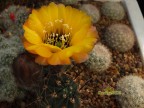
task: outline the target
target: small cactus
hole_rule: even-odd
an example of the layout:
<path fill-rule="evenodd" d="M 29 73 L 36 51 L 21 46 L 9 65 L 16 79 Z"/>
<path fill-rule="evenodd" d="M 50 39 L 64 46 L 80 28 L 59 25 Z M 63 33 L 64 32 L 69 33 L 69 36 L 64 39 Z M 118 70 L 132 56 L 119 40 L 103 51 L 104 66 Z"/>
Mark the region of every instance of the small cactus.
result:
<path fill-rule="evenodd" d="M 130 76 L 126 76 L 118 81 L 117 84 L 117 90 L 120 91 L 121 91 L 121 95 L 118 95 L 117 98 L 120 103 L 122 107 L 123 108 L 143 108 L 144 106 L 144 80 L 141 78 L 137 76 L 129 75 Z"/>
<path fill-rule="evenodd" d="M 83 4 L 80 8 L 80 9 L 88 14 L 91 18 L 93 23 L 97 23 L 99 21 L 100 17 L 100 13 L 98 8 L 91 4 Z"/>
<path fill-rule="evenodd" d="M 4 35 L 0 34 L 0 43 L 5 40 L 5 39 Z M 1 47 L 0 46 L 0 48 L 1 48 Z"/>
<path fill-rule="evenodd" d="M 11 102 L 17 97 L 23 98 L 22 97 L 22 96 L 24 97 L 24 92 L 18 89 L 15 82 L 14 77 L 12 73 L 12 70 L 10 66 L 3 66 L 1 67 L 0 68 L 0 101 L 6 101 Z M 23 95 L 21 95 L 22 93 Z"/>
<path fill-rule="evenodd" d="M 125 52 L 129 50 L 134 46 L 135 38 L 133 31 L 126 25 L 122 24 L 113 24 L 109 26 L 106 30 L 106 31 L 104 35 L 104 39 L 107 45 L 112 48 L 112 49 L 117 50 L 120 52 Z"/>
<path fill-rule="evenodd" d="M 6 28 L 7 28 L 12 25 L 14 24 L 15 19 L 14 12 L 19 8 L 17 6 L 13 5 L 9 6 L 8 8 L 3 11 L 2 12 L 0 15 L 0 20 L 2 21 L 2 25 Z"/>
<path fill-rule="evenodd" d="M 57 77 L 59 76 L 54 75 L 47 78 L 46 78 L 44 82 L 44 86 L 41 88 L 40 89 L 38 93 L 38 97 L 42 97 L 42 99 L 40 103 L 41 106 L 53 108 L 78 108 L 80 104 L 79 99 L 79 95 L 77 90 L 77 86 L 72 80 L 65 76 Z"/>
<path fill-rule="evenodd" d="M 122 20 L 123 19 L 125 15 L 125 11 L 121 4 L 118 2 L 113 2 L 107 1 L 109 2 L 105 2 L 102 6 L 101 10 L 103 14 L 104 15 L 109 18 L 115 20 Z"/>
<path fill-rule="evenodd" d="M 6 31 L 5 33 L 4 31 L 4 36 L 6 37 L 10 37 L 14 36 L 21 37 L 23 36 L 24 30 L 20 27 L 16 25 L 13 25 L 9 27 Z"/>
<path fill-rule="evenodd" d="M 0 50 L 0 65 L 8 65 L 12 64 L 15 57 L 17 57 L 16 49 L 17 51 L 17 49 L 13 47 L 12 48 Z"/>
<path fill-rule="evenodd" d="M 0 15 L 0 20 L 2 20 L 2 25 L 6 28 L 4 29 L 8 29 L 11 25 L 16 25 L 14 24 L 21 25 L 22 25 L 28 16 L 30 12 L 28 8 L 27 10 L 27 8 L 22 6 L 10 5 L 8 8 L 3 11 Z"/>
<path fill-rule="evenodd" d="M 84 63 L 88 68 L 91 68 L 89 69 L 95 72 L 100 72 L 104 71 L 108 69 L 110 65 L 112 60 L 111 53 L 105 46 L 100 43 L 97 43 L 93 49 L 88 60 Z"/>

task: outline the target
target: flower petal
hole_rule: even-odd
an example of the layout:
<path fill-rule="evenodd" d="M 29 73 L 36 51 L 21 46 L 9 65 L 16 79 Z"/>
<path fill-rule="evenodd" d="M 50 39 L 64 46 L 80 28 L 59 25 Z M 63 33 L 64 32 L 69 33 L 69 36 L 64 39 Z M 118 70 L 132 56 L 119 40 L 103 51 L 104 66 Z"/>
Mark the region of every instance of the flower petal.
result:
<path fill-rule="evenodd" d="M 38 56 L 37 58 L 36 56 L 35 62 L 41 65 L 48 65 L 47 58 L 43 58 L 45 57 Z"/>
<path fill-rule="evenodd" d="M 26 26 L 30 29 L 36 32 L 39 36 L 43 36 L 44 35 L 43 32 L 44 27 L 43 26 L 40 20 L 38 19 L 37 14 L 38 14 L 37 10 L 33 9 L 32 11 L 32 15 L 31 13 L 28 19 L 24 24 L 24 26 Z"/>
<path fill-rule="evenodd" d="M 75 61 L 77 63 L 81 63 L 87 60 L 88 58 L 88 54 L 84 53 L 75 53 L 72 57 Z"/>
<path fill-rule="evenodd" d="M 52 53 L 48 47 L 44 47 L 43 45 L 39 45 L 35 50 L 35 52 L 39 55 L 43 57 L 47 57 L 46 58 L 51 56 L 52 54 Z"/>
<path fill-rule="evenodd" d="M 60 65 L 61 64 L 66 65 L 71 64 L 71 63 L 70 59 L 66 57 L 67 58 L 64 58 L 63 60 L 62 55 L 59 54 L 61 53 L 56 53 L 54 54 L 49 58 L 47 60 L 49 64 L 54 65 Z"/>
<path fill-rule="evenodd" d="M 28 49 L 28 52 L 35 54 L 37 53 L 33 50 L 38 47 L 37 46 L 32 44 L 27 41 L 23 41 L 24 47 L 27 51 Z"/>
<path fill-rule="evenodd" d="M 25 31 L 24 36 L 27 41 L 33 44 L 38 44 L 42 43 L 42 40 L 38 34 L 32 30 L 25 26 L 23 26 L 23 27 Z"/>

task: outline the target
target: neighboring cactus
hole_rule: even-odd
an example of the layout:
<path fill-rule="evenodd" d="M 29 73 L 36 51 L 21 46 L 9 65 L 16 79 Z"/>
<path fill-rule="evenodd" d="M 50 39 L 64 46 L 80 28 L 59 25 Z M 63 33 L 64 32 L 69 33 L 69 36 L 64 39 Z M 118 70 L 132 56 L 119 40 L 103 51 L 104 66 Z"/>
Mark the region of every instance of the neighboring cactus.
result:
<path fill-rule="evenodd" d="M 13 61 L 16 56 L 17 58 L 17 51 L 16 53 L 17 49 L 13 47 L 10 48 L 1 50 L 0 51 L 0 65 L 8 65 L 12 64 Z"/>
<path fill-rule="evenodd" d="M 98 8 L 91 4 L 83 4 L 80 8 L 81 10 L 85 12 L 92 18 L 92 22 L 95 23 L 97 23 L 99 21 L 100 17 L 100 13 Z"/>
<path fill-rule="evenodd" d="M 135 38 L 133 31 L 126 25 L 122 24 L 113 24 L 109 26 L 106 30 L 106 31 L 104 35 L 104 40 L 108 46 L 115 50 L 117 50 L 121 52 L 125 52 L 129 50 L 134 46 Z"/>
<path fill-rule="evenodd" d="M 9 27 L 6 31 L 5 33 L 4 31 L 4 36 L 6 37 L 10 37 L 15 36 L 22 37 L 24 32 L 24 30 L 20 27 L 16 25 L 13 25 Z"/>
<path fill-rule="evenodd" d="M 24 97 L 24 92 L 18 89 L 15 83 L 14 76 L 12 74 L 12 70 L 10 66 L 1 66 L 0 69 L 0 101 L 6 101 L 10 102 L 14 100 L 16 97 L 20 97 L 20 98 Z"/>
<path fill-rule="evenodd" d="M 16 24 L 19 25 L 23 24 L 26 20 L 28 17 L 30 13 L 30 9 L 26 7 L 22 6 L 19 6 L 19 7 L 15 14 L 16 20 Z"/>
<path fill-rule="evenodd" d="M 88 68 L 93 71 L 96 72 L 100 72 L 104 71 L 108 69 L 110 65 L 112 60 L 111 53 L 105 46 L 100 43 L 97 43 L 93 49 L 88 60 L 84 63 L 87 67 Z"/>
<path fill-rule="evenodd" d="M 10 6 L 6 9 L 0 14 L 0 19 L 2 22 L 2 24 L 6 29 L 10 26 L 14 24 L 15 16 L 14 15 L 15 11 L 19 8 L 17 6 L 13 5 Z"/>
<path fill-rule="evenodd" d="M 5 40 L 5 39 L 4 35 L 0 34 L 0 43 Z M 1 48 L 1 47 L 0 46 L 0 48 Z"/>
<path fill-rule="evenodd" d="M 67 5 L 72 4 L 77 4 L 78 2 L 78 0 L 61 0 L 61 2 Z"/>
<path fill-rule="evenodd" d="M 117 90 L 120 91 L 121 91 L 121 95 L 118 95 L 117 98 L 120 103 L 122 107 L 123 108 L 144 108 L 144 80 L 141 78 L 137 76 L 129 75 L 130 76 L 126 76 L 118 81 L 117 84 Z"/>
<path fill-rule="evenodd" d="M 106 2 L 102 5 L 101 10 L 103 14 L 104 15 L 109 18 L 115 20 L 122 20 L 123 19 L 125 15 L 125 11 L 121 4 L 118 2 L 113 2 L 107 1 L 109 2 Z"/>
<path fill-rule="evenodd" d="M 40 103 L 39 104 L 44 107 L 41 108 L 51 107 L 49 108 L 79 108 L 80 104 L 78 91 L 77 90 L 77 86 L 72 80 L 65 76 L 63 76 L 59 77 L 54 75 L 52 76 L 51 76 L 46 79 L 45 79 L 43 87 L 38 91 L 38 97 L 42 97 L 42 99 Z"/>
<path fill-rule="evenodd" d="M 10 5 L 8 8 L 3 11 L 0 15 L 0 20 L 2 20 L 2 25 L 6 28 L 4 29 L 8 29 L 11 25 L 13 25 L 17 24 L 19 26 L 20 25 L 21 26 L 24 22 L 28 16 L 30 12 L 30 10 L 25 7 L 22 6 Z"/>

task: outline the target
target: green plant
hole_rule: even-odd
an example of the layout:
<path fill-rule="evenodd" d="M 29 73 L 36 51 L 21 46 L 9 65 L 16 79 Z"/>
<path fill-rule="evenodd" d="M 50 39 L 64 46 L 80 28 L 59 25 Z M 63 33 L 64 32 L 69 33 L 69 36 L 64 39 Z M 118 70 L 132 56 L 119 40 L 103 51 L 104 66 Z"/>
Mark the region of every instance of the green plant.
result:
<path fill-rule="evenodd" d="M 1 22 L 2 20 L 2 25 L 3 25 L 5 29 L 7 29 L 11 26 L 16 24 L 20 27 L 21 27 L 22 30 L 22 25 L 27 18 L 30 12 L 30 10 L 25 7 L 21 6 L 11 5 L 10 6 L 1 12 L 0 17 Z"/>
<path fill-rule="evenodd" d="M 41 99 L 41 101 L 39 101 L 42 108 L 44 107 L 45 108 L 45 107 L 52 108 L 78 108 L 80 104 L 79 99 L 79 95 L 77 90 L 77 86 L 72 80 L 65 76 L 61 76 L 61 77 L 54 75 L 51 76 L 46 78 L 45 78 L 43 87 L 39 89 L 38 93 L 38 97 L 42 98 Z"/>
<path fill-rule="evenodd" d="M 17 88 L 14 77 L 12 73 L 12 71 L 11 66 L 1 66 L 0 69 L 0 101 L 5 101 L 12 102 L 16 97 L 23 98 L 24 96 L 24 91 L 21 90 Z"/>
<path fill-rule="evenodd" d="M 106 31 L 104 35 L 104 40 L 108 46 L 115 50 L 118 50 L 120 52 L 125 52 L 129 50 L 134 46 L 135 38 L 133 31 L 126 25 L 124 24 L 116 23 L 118 24 L 114 24 L 110 25 L 107 29 L 106 27 Z"/>
<path fill-rule="evenodd" d="M 101 10 L 103 15 L 104 15 L 109 18 L 115 20 L 122 20 L 123 19 L 125 15 L 125 11 L 121 4 L 118 2 L 113 2 L 107 1 L 109 2 L 105 2 L 102 6 Z"/>
<path fill-rule="evenodd" d="M 19 25 L 12 25 L 4 32 L 4 36 L 7 37 L 14 37 L 12 36 L 18 37 L 22 37 L 24 32 L 25 31 L 21 28 L 23 27 L 18 27 L 21 25 L 17 26 Z"/>
<path fill-rule="evenodd" d="M 18 50 L 14 47 L 10 47 L 12 48 L 4 49 L 0 50 L 0 65 L 8 65 L 12 64 L 13 61 L 16 56 L 17 58 L 17 54 L 16 50 Z"/>
<path fill-rule="evenodd" d="M 90 56 L 88 60 L 84 63 L 87 67 L 88 68 L 93 71 L 96 72 L 100 72 L 104 71 L 108 69 L 110 65 L 112 60 L 111 53 L 107 48 L 108 47 L 106 47 L 100 43 L 97 43 L 90 54 Z"/>
<path fill-rule="evenodd" d="M 100 14 L 99 9 L 95 6 L 91 4 L 83 4 L 80 8 L 81 10 L 85 12 L 92 18 L 92 22 L 95 23 L 97 23 L 98 22 L 100 18 Z"/>
<path fill-rule="evenodd" d="M 120 79 L 117 83 L 117 90 L 120 91 L 121 91 L 121 95 L 118 95 L 117 98 L 120 103 L 122 107 L 123 108 L 143 108 L 144 106 L 144 80 L 140 77 L 132 75 L 128 75 L 130 76 L 126 76 Z"/>

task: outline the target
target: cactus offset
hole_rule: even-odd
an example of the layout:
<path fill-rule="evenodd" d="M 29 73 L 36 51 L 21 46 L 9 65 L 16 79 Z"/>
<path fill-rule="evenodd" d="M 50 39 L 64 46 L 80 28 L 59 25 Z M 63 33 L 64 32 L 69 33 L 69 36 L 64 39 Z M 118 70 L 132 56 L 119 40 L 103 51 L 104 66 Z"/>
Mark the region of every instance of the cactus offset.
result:
<path fill-rule="evenodd" d="M 83 4 L 80 8 L 80 9 L 88 14 L 91 18 L 93 23 L 97 23 L 100 19 L 100 13 L 98 8 L 91 4 Z M 93 11 L 92 12 L 92 10 L 93 10 Z"/>
<path fill-rule="evenodd" d="M 104 15 L 109 18 L 115 20 L 122 20 L 123 19 L 125 15 L 125 11 L 121 4 L 117 2 L 113 2 L 107 1 L 109 2 L 105 2 L 102 6 L 101 10 L 103 14 Z"/>
<path fill-rule="evenodd" d="M 120 103 L 122 107 L 123 108 L 143 108 L 144 106 L 144 81 L 141 77 L 130 75 L 128 76 L 126 76 L 118 81 L 117 84 L 117 89 L 119 92 L 120 90 L 122 94 L 117 96 L 117 98 Z"/>
<path fill-rule="evenodd" d="M 110 65 L 112 60 L 111 53 L 105 46 L 100 43 L 97 43 L 93 49 L 88 60 L 84 63 L 87 67 L 87 68 L 91 68 L 89 69 L 95 72 L 100 72 L 104 71 L 108 69 Z"/>
<path fill-rule="evenodd" d="M 115 50 L 117 50 L 121 52 L 125 52 L 129 50 L 134 46 L 135 38 L 133 31 L 126 25 L 124 24 L 113 24 L 109 26 L 106 30 L 106 31 L 104 35 L 104 40 L 108 46 Z"/>

